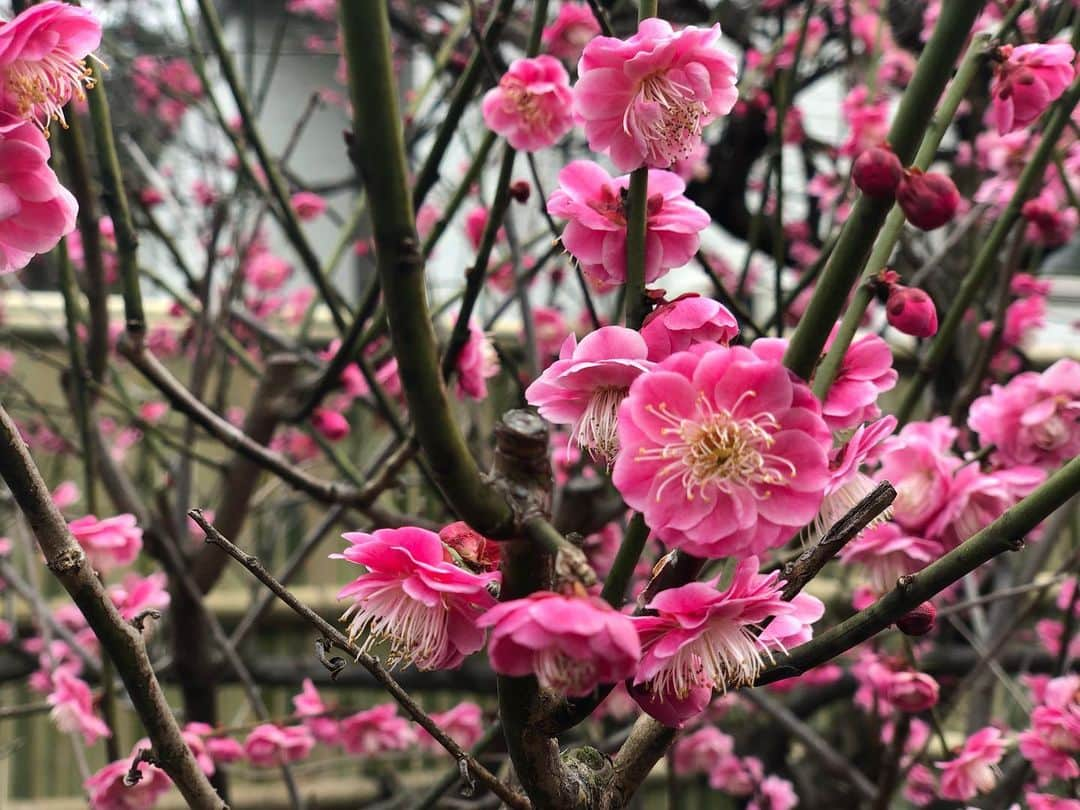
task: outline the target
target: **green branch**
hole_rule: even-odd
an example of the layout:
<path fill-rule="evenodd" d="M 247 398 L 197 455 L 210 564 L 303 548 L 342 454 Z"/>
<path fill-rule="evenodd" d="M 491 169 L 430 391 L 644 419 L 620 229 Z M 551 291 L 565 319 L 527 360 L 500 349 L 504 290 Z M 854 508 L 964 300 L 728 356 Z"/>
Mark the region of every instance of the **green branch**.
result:
<path fill-rule="evenodd" d="M 810 379 L 818 362 L 821 351 L 852 287 L 864 268 L 874 241 L 891 207 L 890 201 L 863 196 L 858 199 L 785 354 L 785 364 L 803 379 Z M 888 136 L 888 141 L 903 164 L 908 165 L 913 158 L 941 94 L 966 41 L 974 21 L 985 5 L 986 0 L 968 0 L 943 4 L 941 16 L 931 38 L 919 60 L 913 77 L 907 88 Z"/>
<path fill-rule="evenodd" d="M 489 537 L 505 537 L 513 530 L 515 519 L 504 497 L 484 480 L 457 426 L 440 371 L 438 348 L 427 300 L 423 263 L 415 228 L 398 99 L 391 57 L 388 11 L 384 3 L 341 3 L 341 20 L 355 122 L 351 156 L 368 189 L 379 273 L 389 325 L 403 387 L 411 411 L 416 417 L 416 438 L 430 462 L 434 476 L 461 518 Z"/>
<path fill-rule="evenodd" d="M 1080 490 L 1080 457 L 1076 457 L 1025 498 L 988 526 L 918 573 L 900 578 L 896 588 L 867 608 L 807 643 L 778 658 L 759 678 L 757 686 L 799 675 L 838 656 L 872 637 L 918 605 L 928 600 L 999 554 L 1021 549 L 1024 537 Z"/>

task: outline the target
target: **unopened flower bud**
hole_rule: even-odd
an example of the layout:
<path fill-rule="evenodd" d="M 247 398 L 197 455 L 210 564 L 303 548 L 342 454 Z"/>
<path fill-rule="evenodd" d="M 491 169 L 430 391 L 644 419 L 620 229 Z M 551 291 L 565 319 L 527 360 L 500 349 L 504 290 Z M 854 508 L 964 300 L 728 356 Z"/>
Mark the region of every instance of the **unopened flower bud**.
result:
<path fill-rule="evenodd" d="M 909 636 L 921 636 L 930 632 L 935 625 L 937 611 L 932 602 L 927 601 L 921 604 L 898 619 L 896 625 L 900 631 Z"/>
<path fill-rule="evenodd" d="M 952 180 L 946 175 L 938 173 L 924 173 L 915 168 L 905 171 L 896 191 L 897 200 L 907 219 L 914 226 L 925 231 L 934 230 L 953 220 L 960 203 L 960 194 Z"/>
<path fill-rule="evenodd" d="M 529 199 L 531 191 L 531 187 L 528 181 L 524 180 L 519 180 L 513 182 L 510 186 L 509 192 L 511 197 L 516 201 L 520 203 L 525 203 Z"/>
<path fill-rule="evenodd" d="M 933 301 L 927 293 L 920 289 L 894 284 L 889 293 L 886 305 L 887 321 L 894 328 L 903 333 L 920 338 L 931 337 L 937 332 L 938 326 L 937 312 Z"/>
<path fill-rule="evenodd" d="M 903 167 L 898 157 L 888 147 L 873 147 L 863 151 L 853 165 L 852 179 L 856 186 L 867 196 L 877 198 L 893 198 L 904 174 Z"/>

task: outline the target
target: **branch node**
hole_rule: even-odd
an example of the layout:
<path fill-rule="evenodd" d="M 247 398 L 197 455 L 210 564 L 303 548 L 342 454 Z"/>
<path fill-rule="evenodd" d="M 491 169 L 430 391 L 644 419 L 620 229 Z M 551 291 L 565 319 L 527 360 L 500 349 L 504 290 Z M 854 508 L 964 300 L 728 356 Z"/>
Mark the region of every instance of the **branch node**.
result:
<path fill-rule="evenodd" d="M 473 778 L 466 758 L 462 757 L 458 759 L 458 767 L 461 775 L 462 785 L 460 792 L 462 796 L 467 798 L 471 797 L 475 794 L 476 786 L 475 782 Z"/>
<path fill-rule="evenodd" d="M 139 631 L 143 632 L 145 627 L 145 623 L 147 619 L 161 620 L 161 611 L 151 608 L 140 611 L 136 616 L 131 619 L 131 625 Z"/>
<path fill-rule="evenodd" d="M 897 581 L 897 588 L 901 591 L 908 591 L 914 583 L 915 579 L 913 575 L 901 575 Z"/>
<path fill-rule="evenodd" d="M 76 548 L 63 551 L 47 563 L 51 571 L 58 576 L 67 574 L 78 570 L 82 566 L 86 559 L 84 552 L 80 549 Z"/>
<path fill-rule="evenodd" d="M 324 637 L 318 637 L 315 641 L 315 647 L 316 655 L 319 661 L 330 673 L 331 680 L 335 681 L 340 673 L 347 665 L 346 659 L 340 656 L 330 656 L 329 653 L 333 646 L 333 642 L 329 639 Z"/>
<path fill-rule="evenodd" d="M 124 786 L 130 788 L 139 784 L 143 780 L 143 775 L 138 766 L 143 763 L 159 766 L 160 762 L 150 748 L 142 748 L 137 752 L 132 760 L 130 768 L 124 776 L 123 781 Z"/>

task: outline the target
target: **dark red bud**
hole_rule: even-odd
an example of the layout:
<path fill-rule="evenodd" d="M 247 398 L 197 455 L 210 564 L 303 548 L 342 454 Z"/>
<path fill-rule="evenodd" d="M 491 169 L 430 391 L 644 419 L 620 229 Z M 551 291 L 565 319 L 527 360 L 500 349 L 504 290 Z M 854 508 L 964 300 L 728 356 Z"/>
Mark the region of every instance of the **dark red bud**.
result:
<path fill-rule="evenodd" d="M 904 174 L 896 191 L 896 198 L 908 221 L 917 228 L 928 231 L 938 228 L 952 221 L 959 207 L 960 201 L 960 194 L 952 180 L 946 175 L 938 173 L 923 173 L 916 169 L 909 169 Z"/>
<path fill-rule="evenodd" d="M 904 174 L 902 165 L 899 159 L 890 149 L 883 147 L 873 147 L 863 151 L 856 160 L 853 166 L 853 182 L 867 196 L 878 198 L 890 198 L 894 196 Z"/>
<path fill-rule="evenodd" d="M 531 187 L 528 181 L 524 180 L 519 180 L 512 183 L 509 190 L 510 196 L 516 201 L 520 203 L 524 203 L 528 201 L 531 191 Z"/>
<path fill-rule="evenodd" d="M 930 337 L 937 333 L 938 322 L 935 304 L 928 294 L 921 289 L 908 287 L 895 283 L 890 290 L 886 305 L 887 322 L 894 328 L 903 333 L 920 338 Z"/>
<path fill-rule="evenodd" d="M 896 624 L 900 631 L 909 636 L 921 636 L 930 632 L 935 626 L 937 611 L 932 603 L 928 601 L 923 603 L 898 619 Z"/>

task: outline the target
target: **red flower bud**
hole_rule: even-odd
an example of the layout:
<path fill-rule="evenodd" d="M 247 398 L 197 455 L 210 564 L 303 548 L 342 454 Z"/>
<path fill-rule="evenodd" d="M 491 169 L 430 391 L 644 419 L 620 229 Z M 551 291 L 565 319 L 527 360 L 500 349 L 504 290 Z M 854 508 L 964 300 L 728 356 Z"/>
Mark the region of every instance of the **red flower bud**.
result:
<path fill-rule="evenodd" d="M 497 569 L 500 563 L 501 550 L 498 544 L 478 533 L 464 522 L 458 521 L 442 528 L 439 532 L 440 539 L 451 549 L 452 549 L 467 563 L 478 570 L 489 571 Z"/>
<path fill-rule="evenodd" d="M 936 619 L 936 607 L 928 601 L 921 604 L 898 619 L 896 625 L 900 631 L 909 636 L 921 636 L 927 634 L 934 628 Z"/>
<path fill-rule="evenodd" d="M 927 231 L 936 229 L 948 223 L 954 218 L 960 203 L 960 194 L 952 180 L 948 176 L 938 173 L 925 173 L 913 168 L 905 171 L 896 191 L 897 200 L 908 221 L 917 228 Z"/>
<path fill-rule="evenodd" d="M 348 421 L 341 413 L 330 409 L 320 408 L 313 413 L 311 420 L 312 426 L 329 441 L 334 442 L 341 440 L 348 435 L 350 428 Z"/>
<path fill-rule="evenodd" d="M 863 151 L 854 163 L 852 177 L 855 184 L 863 193 L 870 197 L 881 198 L 893 198 L 904 174 L 903 167 L 898 157 L 888 147 L 873 147 Z"/>
<path fill-rule="evenodd" d="M 890 325 L 903 333 L 920 338 L 931 337 L 937 332 L 938 326 L 937 312 L 933 301 L 927 293 L 920 289 L 896 284 L 890 290 L 886 304 L 887 320 Z"/>
<path fill-rule="evenodd" d="M 516 201 L 520 203 L 525 203 L 529 199 L 531 191 L 531 187 L 528 181 L 524 180 L 519 180 L 512 183 L 509 190 L 510 196 Z"/>

